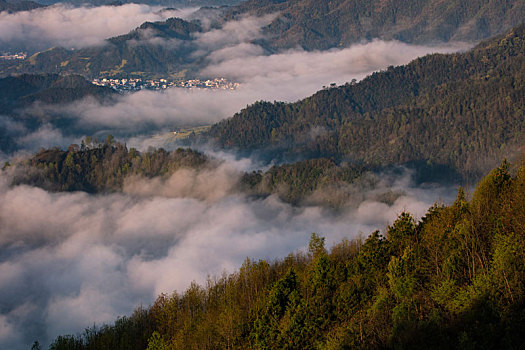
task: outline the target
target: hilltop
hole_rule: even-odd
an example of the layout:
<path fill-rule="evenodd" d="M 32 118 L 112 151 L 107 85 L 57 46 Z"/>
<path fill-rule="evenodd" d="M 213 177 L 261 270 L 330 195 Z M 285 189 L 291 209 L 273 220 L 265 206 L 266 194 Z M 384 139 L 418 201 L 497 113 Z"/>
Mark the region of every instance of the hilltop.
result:
<path fill-rule="evenodd" d="M 439 1 L 435 0 L 396 2 L 392 1 L 320 0 L 250 0 L 236 6 L 211 8 L 201 8 L 189 21 L 171 18 L 163 22 L 145 23 L 127 34 L 107 39 L 104 45 L 73 50 L 58 47 L 37 53 L 23 62 L 3 63 L 0 69 L 1 74 L 36 72 L 69 74 L 80 74 L 89 78 L 95 78 L 100 76 L 151 77 L 162 75 L 174 77 L 197 76 L 206 63 L 197 40 L 202 33 L 223 28 L 232 21 L 254 16 L 274 15 L 275 19 L 269 24 L 262 27 L 263 38 L 251 39 L 250 43 L 260 46 L 265 55 L 289 49 L 322 50 L 347 47 L 353 44 L 377 38 L 388 40 L 394 39 L 409 43 L 423 44 L 459 41 L 475 42 L 503 32 L 521 23 L 525 17 L 525 4 L 518 0 L 501 2 L 478 0 L 466 3 L 458 0 Z M 212 25 L 204 25 L 200 18 L 211 19 Z"/>
<path fill-rule="evenodd" d="M 477 178 L 504 156 L 510 156 L 524 145 L 525 125 L 524 111 L 525 101 L 525 25 L 521 25 L 503 35 L 482 43 L 468 52 L 447 55 L 435 54 L 417 59 L 405 66 L 391 67 L 384 71 L 375 73 L 360 82 L 323 90 L 297 103 L 259 102 L 212 126 L 207 136 L 223 147 L 244 151 L 262 150 L 270 153 L 310 157 L 332 156 L 372 166 L 383 166 L 391 164 L 414 164 L 424 167 L 448 169 L 450 173 L 457 173 L 464 177 Z"/>
<path fill-rule="evenodd" d="M 504 162 L 482 179 L 470 200 L 460 188 L 456 201 L 448 206 L 434 205 L 421 220 L 417 221 L 408 213 L 402 213 L 383 234 L 376 230 L 367 238 L 344 239 L 329 249 L 325 247 L 324 238 L 313 232 L 306 252 L 291 253 L 286 258 L 272 261 L 246 259 L 236 272 L 208 278 L 206 285 L 192 284 L 186 291 L 159 295 L 151 307 L 140 307 L 131 315 L 118 318 L 114 324 L 88 328 L 82 334 L 58 336 L 49 349 L 181 349 L 185 348 L 212 349 L 232 348 L 247 349 L 379 349 L 390 348 L 411 349 L 520 348 L 523 343 L 525 283 L 525 233 L 523 224 L 525 217 L 525 169 L 523 165 L 512 175 L 508 163 Z"/>
<path fill-rule="evenodd" d="M 497 1 L 475 0 L 466 2 L 458 0 L 439 1 L 435 0 L 412 0 L 408 1 L 380 0 L 363 1 L 355 0 L 249 0 L 231 9 L 225 18 L 236 18 L 248 14 L 260 16 L 271 13 L 279 13 L 278 17 L 266 28 L 267 37 L 265 44 L 272 49 L 293 48 L 299 46 L 307 50 L 324 50 L 335 47 L 344 47 L 365 39 L 379 38 L 387 40 L 394 39 L 410 43 L 425 43 L 455 41 L 478 41 L 508 30 L 514 26 L 521 24 L 525 16 L 525 4 L 521 1 Z"/>

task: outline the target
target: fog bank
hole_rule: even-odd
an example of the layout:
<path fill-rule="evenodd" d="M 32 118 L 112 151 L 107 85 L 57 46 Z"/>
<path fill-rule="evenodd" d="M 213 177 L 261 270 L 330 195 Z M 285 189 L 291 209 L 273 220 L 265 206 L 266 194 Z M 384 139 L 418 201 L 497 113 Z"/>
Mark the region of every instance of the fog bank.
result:
<path fill-rule="evenodd" d="M 325 237 L 329 246 L 345 237 L 354 238 L 360 234 L 366 235 L 378 228 L 383 229 L 403 211 L 408 211 L 419 217 L 437 200 L 450 201 L 454 195 L 454 188 L 414 188 L 409 174 L 381 176 L 376 191 L 389 190 L 402 193 L 392 204 L 375 201 L 373 195 L 363 194 L 362 200 L 337 213 L 316 206 L 294 207 L 281 201 L 275 196 L 257 200 L 251 199 L 231 189 L 242 169 L 254 167 L 248 159 L 233 163 L 227 162 L 215 170 L 202 171 L 182 170 L 166 180 L 128 179 L 124 193 L 104 195 L 89 195 L 85 193 L 51 193 L 29 186 L 9 187 L 9 176 L 3 173 L 0 177 L 0 348 L 26 349 L 36 340 L 46 345 L 59 334 L 76 333 L 91 325 L 113 322 L 118 315 L 130 314 L 138 305 L 150 305 L 159 293 L 185 290 L 193 280 L 203 284 L 207 276 L 235 271 L 246 257 L 271 260 L 306 247 L 311 233 L 315 232 Z"/>

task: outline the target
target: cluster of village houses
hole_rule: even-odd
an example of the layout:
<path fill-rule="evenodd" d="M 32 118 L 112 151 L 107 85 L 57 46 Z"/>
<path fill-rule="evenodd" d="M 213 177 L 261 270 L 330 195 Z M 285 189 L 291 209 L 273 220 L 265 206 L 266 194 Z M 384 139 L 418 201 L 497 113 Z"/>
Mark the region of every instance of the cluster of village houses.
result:
<path fill-rule="evenodd" d="M 223 78 L 217 78 L 209 80 L 192 79 L 190 80 L 181 80 L 151 79 L 144 80 L 139 78 L 126 78 L 118 79 L 99 78 L 91 80 L 94 85 L 111 87 L 119 91 L 134 91 L 146 89 L 153 90 L 161 90 L 173 87 L 196 89 L 209 89 L 234 90 L 240 85 Z"/>
<path fill-rule="evenodd" d="M 118 79 L 108 78 L 97 78 L 92 80 L 92 83 L 99 86 L 107 86 L 119 91 L 136 91 L 145 89 L 152 90 L 161 90 L 174 87 L 193 89 L 233 90 L 238 89 L 239 83 L 232 82 L 224 78 L 218 78 L 203 80 L 199 79 L 181 80 L 155 79 L 127 78 Z M 14 53 L 8 52 L 2 52 L 0 55 L 0 60 L 23 60 L 27 58 L 27 53 L 23 52 Z"/>
<path fill-rule="evenodd" d="M 24 52 L 12 53 L 8 52 L 4 52 L 0 54 L 0 59 L 7 60 L 22 60 L 26 59 L 27 55 L 28 54 Z"/>

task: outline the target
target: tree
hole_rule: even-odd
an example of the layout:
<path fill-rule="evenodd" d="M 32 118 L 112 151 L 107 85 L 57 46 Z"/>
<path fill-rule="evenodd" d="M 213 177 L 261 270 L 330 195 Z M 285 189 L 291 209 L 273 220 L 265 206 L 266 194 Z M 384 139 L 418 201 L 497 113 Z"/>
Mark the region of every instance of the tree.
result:
<path fill-rule="evenodd" d="M 168 348 L 164 340 L 160 334 L 156 331 L 155 330 L 151 336 L 148 342 L 148 345 L 147 350 L 167 350 Z"/>
<path fill-rule="evenodd" d="M 316 233 L 312 233 L 311 236 L 309 243 L 308 249 L 309 253 L 314 259 L 322 255 L 326 254 L 326 250 L 324 245 L 325 243 L 325 238 L 323 237 L 318 236 Z"/>

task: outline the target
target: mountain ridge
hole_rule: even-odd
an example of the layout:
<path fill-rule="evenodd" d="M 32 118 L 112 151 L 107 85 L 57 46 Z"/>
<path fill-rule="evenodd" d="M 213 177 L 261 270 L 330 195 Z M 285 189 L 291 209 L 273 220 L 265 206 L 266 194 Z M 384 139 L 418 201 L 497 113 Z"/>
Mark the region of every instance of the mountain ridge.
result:
<path fill-rule="evenodd" d="M 213 26 L 205 30 L 220 28 L 232 20 L 239 20 L 248 16 L 260 16 L 279 13 L 269 25 L 262 28 L 265 37 L 253 41 L 268 54 L 290 49 L 321 50 L 346 47 L 352 44 L 371 39 L 398 40 L 409 43 L 424 44 L 460 40 L 473 42 L 501 33 L 522 22 L 525 17 L 525 4 L 518 0 L 501 3 L 485 0 L 478 0 L 468 5 L 458 0 L 439 1 L 435 0 L 426 0 L 422 3 L 411 1 L 400 7 L 393 1 L 359 2 L 355 0 L 290 0 L 286 1 L 247 1 L 236 6 L 217 9 L 216 19 Z M 146 23 L 126 34 L 107 39 L 105 45 L 80 49 L 74 51 L 57 48 L 41 52 L 21 63 L 3 65 L 0 71 L 4 75 L 16 72 L 78 74 L 91 78 L 106 76 L 196 76 L 205 62 L 194 55 L 200 49 L 194 42 L 195 34 L 205 31 L 201 28 L 194 28 L 198 22 L 168 19 L 164 22 Z M 170 26 L 175 23 L 178 27 L 171 31 L 158 30 Z"/>
<path fill-rule="evenodd" d="M 280 103 L 259 102 L 212 126 L 208 135 L 222 147 L 243 150 L 269 149 L 276 153 L 307 154 L 318 156 L 337 156 L 371 165 L 382 165 L 389 163 L 427 162 L 450 166 L 465 175 L 480 176 L 486 166 L 524 144 L 525 124 L 523 117 L 525 89 L 524 85 L 525 67 L 525 24 L 482 44 L 467 52 L 447 55 L 435 54 L 419 58 L 404 66 L 390 67 L 384 71 L 375 73 L 358 83 L 322 90 L 311 96 L 295 103 Z"/>

